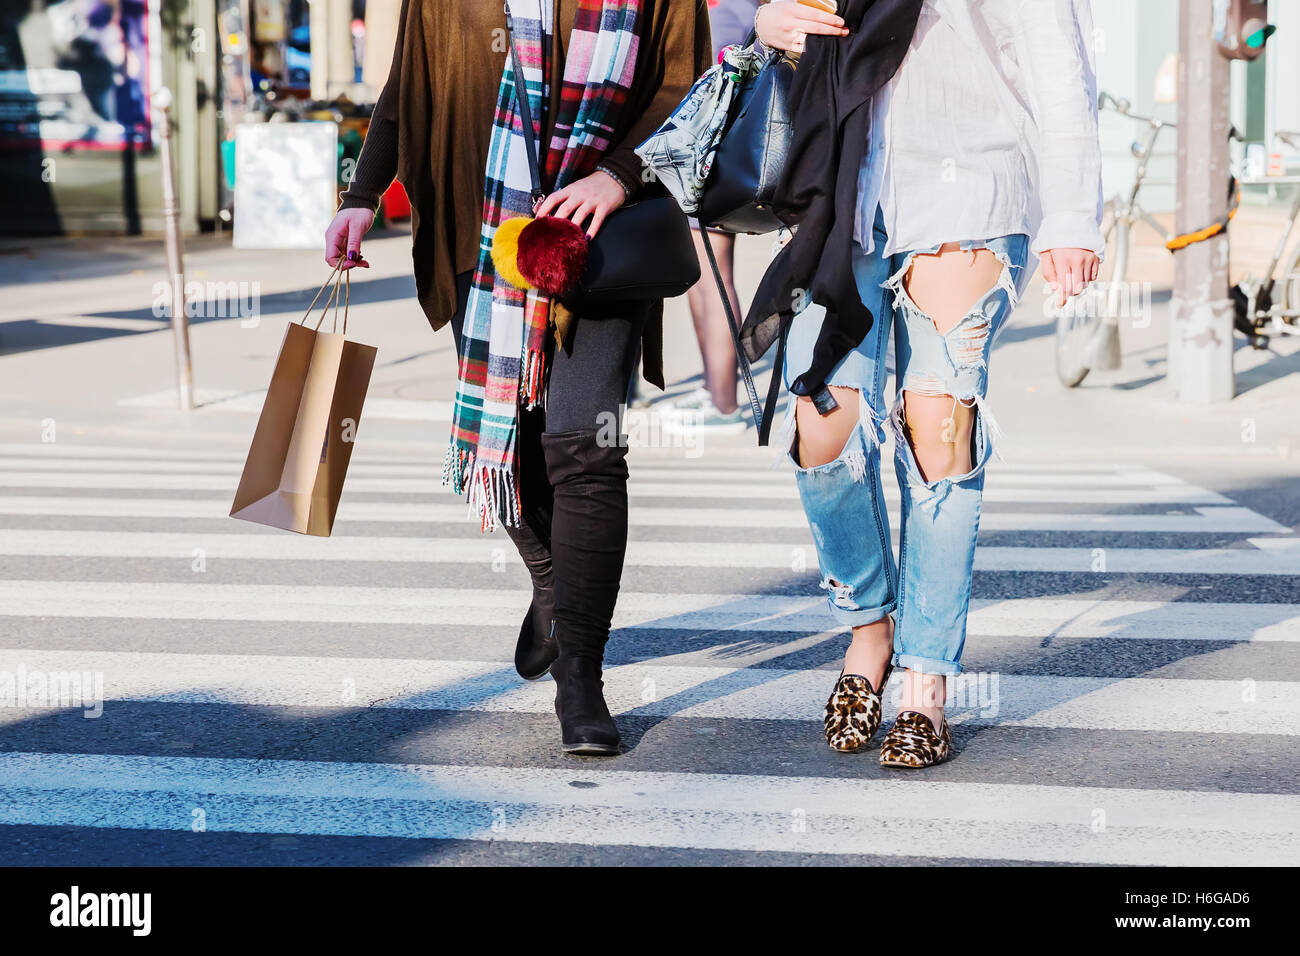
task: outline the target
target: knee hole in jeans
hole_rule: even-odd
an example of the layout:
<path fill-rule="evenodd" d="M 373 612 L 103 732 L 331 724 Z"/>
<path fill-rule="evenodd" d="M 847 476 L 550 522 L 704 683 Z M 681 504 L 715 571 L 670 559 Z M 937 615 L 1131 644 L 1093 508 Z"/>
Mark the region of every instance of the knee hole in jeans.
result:
<path fill-rule="evenodd" d="M 820 415 L 810 397 L 800 396 L 796 398 L 795 425 L 789 451 L 801 468 L 816 468 L 832 463 L 843 456 L 853 438 L 854 429 L 860 418 L 858 411 L 859 394 L 857 389 L 832 385 L 832 391 L 838 401 L 838 408 L 826 415 Z M 805 426 L 810 422 L 816 423 L 811 429 Z"/>
<path fill-rule="evenodd" d="M 905 440 L 912 451 L 912 456 L 923 480 L 929 482 L 965 475 L 973 470 L 979 456 L 976 446 L 977 425 L 980 412 L 977 401 L 973 399 L 961 400 L 944 391 L 915 391 L 906 387 L 899 395 L 895 421 L 897 428 L 896 440 Z M 932 409 L 927 412 L 919 411 L 916 398 L 922 397 L 950 403 L 946 416 L 941 418 Z M 915 399 L 910 403 L 906 400 L 909 393 Z"/>
<path fill-rule="evenodd" d="M 990 318 L 986 310 L 991 297 L 1000 290 L 1007 292 L 1010 306 L 1014 307 L 1017 295 L 1011 272 L 1012 263 L 1005 253 L 982 246 L 961 250 L 958 243 L 946 243 L 938 254 L 909 254 L 904 264 L 887 283 L 894 289 L 897 304 L 926 319 L 935 333 L 946 338 L 961 327 L 961 332 L 948 343 L 954 350 L 969 353 L 972 347 L 976 348 L 976 359 L 966 362 L 953 355 L 958 364 L 971 364 L 979 359 L 990 329 Z M 980 279 L 996 262 L 998 269 L 980 291 L 969 290 L 974 299 L 964 308 L 945 303 L 942 316 L 919 305 L 915 300 L 919 292 L 932 290 L 935 286 L 948 290 L 965 288 L 973 284 L 974 277 L 960 275 L 962 259 L 974 267 L 978 256 L 981 260 Z M 917 262 L 920 258 L 942 260 L 943 274 L 928 274 L 919 280 L 915 273 Z M 992 263 L 982 259 L 983 254 L 992 258 Z M 920 297 L 929 300 L 928 294 Z"/>

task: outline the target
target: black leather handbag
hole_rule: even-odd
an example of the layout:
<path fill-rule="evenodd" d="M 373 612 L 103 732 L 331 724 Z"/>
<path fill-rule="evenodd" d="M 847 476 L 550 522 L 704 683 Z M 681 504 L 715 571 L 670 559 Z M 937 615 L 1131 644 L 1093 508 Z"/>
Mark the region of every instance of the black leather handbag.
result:
<path fill-rule="evenodd" d="M 574 290 L 560 297 L 564 304 L 576 314 L 593 313 L 603 306 L 624 302 L 671 298 L 685 294 L 701 277 L 700 262 L 694 246 L 689 221 L 673 197 L 666 194 L 639 199 L 622 206 L 608 216 L 595 236 L 589 243 L 587 261 L 583 276 Z"/>
<path fill-rule="evenodd" d="M 599 308 L 629 301 L 653 300 L 681 296 L 702 277 L 688 219 L 671 195 L 651 195 L 620 207 L 606 217 L 595 237 L 590 240 L 583 275 L 573 289 L 559 297 L 566 307 L 578 315 L 598 313 Z M 540 176 L 537 144 L 528 97 L 519 95 L 521 83 L 517 82 L 515 88 L 526 148 L 534 201 L 545 196 Z M 506 11 L 515 76 L 521 79 L 524 75 L 513 31 L 513 20 L 507 2 Z"/>
<path fill-rule="evenodd" d="M 761 234 L 774 231 L 783 225 L 772 211 L 772 200 L 786 164 L 793 136 L 789 97 L 795 69 L 794 62 L 779 52 L 773 52 L 759 71 L 743 83 L 732 104 L 729 117 L 701 196 L 698 219 L 702 224 L 731 233 Z M 755 34 L 751 33 L 747 45 L 755 42 Z"/>

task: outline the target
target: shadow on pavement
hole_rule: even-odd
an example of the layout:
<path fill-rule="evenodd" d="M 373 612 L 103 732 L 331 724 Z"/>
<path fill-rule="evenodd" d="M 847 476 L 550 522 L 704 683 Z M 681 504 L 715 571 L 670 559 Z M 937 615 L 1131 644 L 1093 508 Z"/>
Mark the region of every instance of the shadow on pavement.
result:
<path fill-rule="evenodd" d="M 91 341 L 149 333 L 171 328 L 165 301 L 156 307 L 93 312 L 57 323 L 33 319 L 22 319 L 0 322 L 0 355 L 85 343 Z M 319 290 L 319 286 L 254 297 L 233 289 L 229 295 L 219 292 L 192 304 L 191 326 L 219 321 L 243 321 L 248 318 L 291 313 L 296 321 L 303 314 Z M 415 294 L 414 277 L 406 275 L 353 283 L 349 300 L 354 306 L 413 299 Z M 128 327 L 114 327 L 114 321 Z M 84 324 L 78 324 L 78 318 L 85 318 Z"/>

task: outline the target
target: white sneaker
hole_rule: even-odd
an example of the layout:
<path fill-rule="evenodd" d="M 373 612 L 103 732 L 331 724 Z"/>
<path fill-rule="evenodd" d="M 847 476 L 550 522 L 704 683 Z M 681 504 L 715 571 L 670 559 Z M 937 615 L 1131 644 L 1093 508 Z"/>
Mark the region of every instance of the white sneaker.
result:
<path fill-rule="evenodd" d="M 656 410 L 666 417 L 676 418 L 684 414 L 695 414 L 705 407 L 713 408 L 710 392 L 702 387 L 657 406 Z"/>
<path fill-rule="evenodd" d="M 722 413 L 713 404 L 711 398 L 706 398 L 704 405 L 693 409 L 682 409 L 668 422 L 673 430 L 688 431 L 740 432 L 746 428 L 743 412 L 739 407 L 731 413 Z"/>

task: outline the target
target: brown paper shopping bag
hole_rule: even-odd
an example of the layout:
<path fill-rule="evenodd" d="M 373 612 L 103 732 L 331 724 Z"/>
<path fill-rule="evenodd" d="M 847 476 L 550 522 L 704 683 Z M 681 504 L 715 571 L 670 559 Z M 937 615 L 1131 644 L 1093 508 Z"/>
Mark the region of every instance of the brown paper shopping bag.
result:
<path fill-rule="evenodd" d="M 332 528 L 377 349 L 346 339 L 350 278 L 347 271 L 336 268 L 309 307 L 301 322 L 289 323 L 230 513 L 233 517 L 305 534 L 328 536 Z M 314 329 L 305 324 L 325 288 L 331 291 Z M 333 303 L 335 332 L 322 332 L 319 328 Z M 342 332 L 338 332 L 339 284 L 345 285 Z"/>

